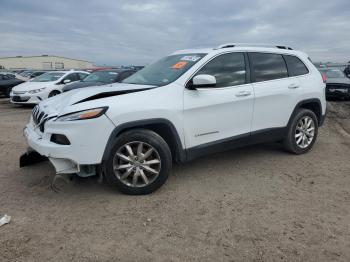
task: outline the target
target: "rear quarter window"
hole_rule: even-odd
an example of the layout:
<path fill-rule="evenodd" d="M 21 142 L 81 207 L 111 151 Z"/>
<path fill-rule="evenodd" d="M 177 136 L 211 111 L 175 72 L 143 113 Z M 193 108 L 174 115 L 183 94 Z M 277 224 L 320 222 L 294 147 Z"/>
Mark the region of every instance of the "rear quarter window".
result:
<path fill-rule="evenodd" d="M 299 58 L 295 56 L 285 55 L 284 54 L 284 58 L 287 64 L 287 65 L 289 76 L 298 76 L 308 74 L 309 72 L 308 68 L 305 65 Z"/>

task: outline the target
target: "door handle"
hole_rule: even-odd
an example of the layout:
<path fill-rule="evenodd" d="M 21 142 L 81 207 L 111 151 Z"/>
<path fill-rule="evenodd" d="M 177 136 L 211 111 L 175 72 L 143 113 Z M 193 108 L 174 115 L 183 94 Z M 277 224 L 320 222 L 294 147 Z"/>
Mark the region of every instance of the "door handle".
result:
<path fill-rule="evenodd" d="M 294 83 L 295 84 L 291 84 L 287 87 L 290 89 L 294 89 L 299 88 L 299 85 Z"/>
<path fill-rule="evenodd" d="M 251 94 L 251 92 L 249 91 L 241 91 L 237 93 L 236 96 L 237 97 L 244 97 L 252 95 Z"/>

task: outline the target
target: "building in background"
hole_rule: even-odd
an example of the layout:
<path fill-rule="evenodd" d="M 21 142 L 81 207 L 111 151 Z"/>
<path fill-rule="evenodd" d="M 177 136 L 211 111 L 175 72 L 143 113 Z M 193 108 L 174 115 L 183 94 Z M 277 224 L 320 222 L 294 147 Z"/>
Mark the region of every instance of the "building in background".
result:
<path fill-rule="evenodd" d="M 49 55 L 43 55 L 39 56 L 27 56 L 5 57 L 0 57 L 0 68 L 10 69 L 24 69 L 47 70 L 53 70 L 74 69 L 83 69 L 90 68 L 94 67 L 93 63 L 83 60 L 69 58 L 57 56 Z"/>

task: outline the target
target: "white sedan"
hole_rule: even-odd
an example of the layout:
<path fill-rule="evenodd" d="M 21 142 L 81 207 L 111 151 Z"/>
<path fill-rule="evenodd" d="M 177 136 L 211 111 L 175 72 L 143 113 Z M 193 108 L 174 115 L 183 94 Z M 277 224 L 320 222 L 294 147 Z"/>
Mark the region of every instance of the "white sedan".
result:
<path fill-rule="evenodd" d="M 43 100 L 61 93 L 63 88 L 66 84 L 81 80 L 85 78 L 90 73 L 83 71 L 53 71 L 45 73 L 27 82 L 18 85 L 13 88 L 10 94 L 10 99 L 11 103 L 18 104 L 37 104 Z"/>

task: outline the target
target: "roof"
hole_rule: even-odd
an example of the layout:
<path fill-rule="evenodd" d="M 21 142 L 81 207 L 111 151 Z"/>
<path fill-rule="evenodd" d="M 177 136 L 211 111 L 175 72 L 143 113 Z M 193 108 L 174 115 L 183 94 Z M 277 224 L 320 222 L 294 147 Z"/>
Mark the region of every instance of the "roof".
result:
<path fill-rule="evenodd" d="M 0 57 L 0 59 L 17 58 L 28 58 L 49 57 L 63 58 L 66 59 L 79 61 L 92 63 L 90 61 L 78 59 L 66 57 L 53 55 L 37 55 L 35 56 L 20 56 L 4 57 Z"/>

